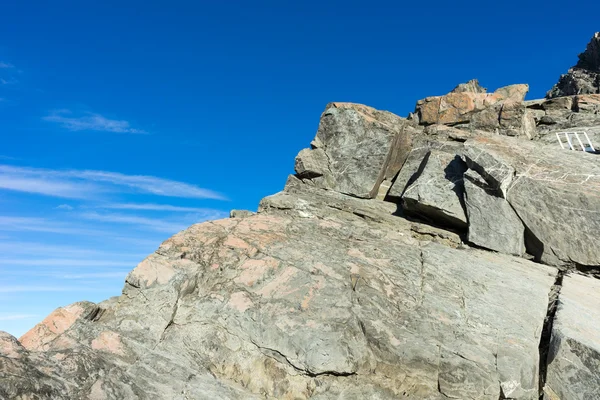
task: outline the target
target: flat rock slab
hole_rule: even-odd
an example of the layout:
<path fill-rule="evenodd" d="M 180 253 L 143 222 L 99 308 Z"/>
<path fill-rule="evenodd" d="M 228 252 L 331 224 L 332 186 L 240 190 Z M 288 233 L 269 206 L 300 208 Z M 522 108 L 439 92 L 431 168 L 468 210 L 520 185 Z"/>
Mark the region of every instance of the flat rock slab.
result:
<path fill-rule="evenodd" d="M 427 154 L 419 168 L 419 174 L 414 181 L 403 193 L 403 207 L 408 213 L 412 213 L 438 224 L 464 230 L 467 226 L 467 218 L 462 204 L 464 191 L 463 180 L 463 175 L 467 167 L 458 155 L 437 150 L 432 150 Z"/>
<path fill-rule="evenodd" d="M 0 337 L 1 361 L 10 355 L 10 362 L 0 361 L 0 380 L 10 375 L 9 385 L 0 385 L 0 396 L 40 394 L 37 383 L 44 384 L 45 398 L 85 399 L 162 398 L 204 398 L 235 399 L 258 398 L 352 398 L 485 399 L 496 400 L 501 396 L 523 399 L 538 399 L 538 346 L 555 269 L 521 259 L 472 249 L 460 250 L 412 238 L 410 223 L 392 223 L 394 204 L 371 200 L 342 201 L 343 196 L 296 182 L 288 185 L 289 190 L 263 200 L 260 214 L 197 224 L 165 241 L 156 252 L 130 272 L 121 297 L 98 305 L 99 311 L 93 316 L 81 315 L 62 332 L 44 342 L 43 350 L 23 349 L 13 338 Z"/>
<path fill-rule="evenodd" d="M 498 196 L 498 192 L 490 188 L 483 178 L 473 170 L 469 170 L 465 175 L 464 183 L 465 189 L 465 204 L 469 222 L 468 235 L 468 241 L 481 247 L 507 254 L 522 256 L 525 252 L 524 226 L 519 218 L 506 199 Z"/>
<path fill-rule="evenodd" d="M 598 239 L 600 235 L 600 157 L 593 154 L 558 149 L 554 147 L 507 137 L 498 136 L 491 138 L 476 137 L 465 142 L 465 155 L 468 165 L 480 173 L 493 188 L 499 190 L 511 205 L 528 230 L 526 234 L 528 251 L 540 261 L 552 265 L 581 265 L 591 267 L 600 267 L 600 253 L 598 249 Z"/>
<path fill-rule="evenodd" d="M 573 400 L 600 399 L 600 280 L 579 275 L 569 275 L 564 278 L 552 331 L 552 336 L 548 358 L 548 367 L 545 391 L 548 399 Z"/>

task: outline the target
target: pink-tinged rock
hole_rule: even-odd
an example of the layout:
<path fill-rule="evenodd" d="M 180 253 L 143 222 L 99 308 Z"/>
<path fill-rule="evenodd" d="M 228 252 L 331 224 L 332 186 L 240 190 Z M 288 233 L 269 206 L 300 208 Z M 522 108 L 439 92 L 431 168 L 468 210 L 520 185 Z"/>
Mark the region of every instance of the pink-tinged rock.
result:
<path fill-rule="evenodd" d="M 12 358 L 16 359 L 21 358 L 21 353 L 25 351 L 25 348 L 18 342 L 16 338 L 6 332 L 0 331 L 0 357 L 5 357 Z"/>
<path fill-rule="evenodd" d="M 517 84 L 497 89 L 494 93 L 486 93 L 479 90 L 470 92 L 463 90 L 457 91 L 455 90 L 443 96 L 431 97 L 417 101 L 415 111 L 419 116 L 419 123 L 423 125 L 439 124 L 450 125 L 472 123 L 476 129 L 495 129 L 498 125 L 488 121 L 498 120 L 501 105 L 505 102 L 522 104 L 529 87 L 524 84 Z M 482 111 L 485 115 L 479 115 Z"/>
<path fill-rule="evenodd" d="M 81 317 L 86 315 L 95 307 L 95 303 L 85 302 L 77 302 L 65 307 L 58 308 L 50 314 L 40 323 L 20 337 L 19 341 L 27 350 L 48 350 L 48 344 L 66 331 Z"/>
<path fill-rule="evenodd" d="M 124 351 L 123 346 L 120 335 L 118 333 L 110 331 L 104 331 L 99 334 L 97 338 L 93 339 L 91 343 L 91 348 L 95 350 L 100 350 L 119 355 L 124 355 Z"/>
<path fill-rule="evenodd" d="M 240 312 L 244 312 L 250 308 L 254 305 L 248 294 L 245 292 L 234 292 L 231 296 L 227 304 L 232 308 Z"/>
<path fill-rule="evenodd" d="M 253 286 L 256 282 L 265 276 L 269 271 L 278 268 L 279 262 L 271 257 L 267 257 L 263 259 L 247 259 L 240 267 L 242 271 L 239 276 L 234 281 L 248 286 Z"/>
<path fill-rule="evenodd" d="M 294 288 L 291 284 L 293 278 L 298 272 L 297 268 L 289 267 L 285 267 L 282 272 L 269 282 L 262 288 L 258 292 L 260 295 L 268 297 L 284 297 L 289 294 L 297 290 L 299 288 Z"/>
<path fill-rule="evenodd" d="M 573 110 L 577 112 L 584 113 L 600 113 L 600 94 L 589 94 L 587 95 L 579 95 L 574 97 L 573 102 Z"/>

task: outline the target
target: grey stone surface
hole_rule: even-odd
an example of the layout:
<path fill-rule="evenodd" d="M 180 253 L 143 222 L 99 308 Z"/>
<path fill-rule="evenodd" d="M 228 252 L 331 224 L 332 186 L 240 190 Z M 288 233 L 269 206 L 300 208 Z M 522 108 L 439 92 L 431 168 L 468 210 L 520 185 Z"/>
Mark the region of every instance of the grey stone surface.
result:
<path fill-rule="evenodd" d="M 555 270 L 523 260 L 473 249 L 460 250 L 413 237 L 410 223 L 392 215 L 395 205 L 381 201 L 357 199 L 312 187 L 293 177 L 285 192 L 264 199 L 257 215 L 198 224 L 172 237 L 128 275 L 122 295 L 92 315 L 70 318 L 65 311 L 45 320 L 48 325 L 63 321 L 64 331 L 47 341 L 45 347 L 24 349 L 11 337 L 0 337 L 0 375 L 2 396 L 13 398 L 15 393 L 42 398 L 94 399 L 213 398 L 235 399 L 258 398 L 398 398 L 441 399 L 448 397 L 497 400 L 501 392 L 513 398 L 534 399 L 538 397 L 538 343 Z"/>
<path fill-rule="evenodd" d="M 325 175 L 329 172 L 329 161 L 324 150 L 320 148 L 316 148 L 314 149 L 304 149 L 300 151 L 295 160 L 295 170 L 299 177 L 304 178 L 314 178 Z"/>
<path fill-rule="evenodd" d="M 600 235 L 600 163 L 597 155 L 581 152 L 562 150 L 550 145 L 546 146 L 533 142 L 498 136 L 494 138 L 472 138 L 465 143 L 465 153 L 469 166 L 479 172 L 493 188 L 498 188 L 511 205 L 528 230 L 526 234 L 528 251 L 541 261 L 553 265 L 582 265 L 596 268 L 600 266 L 600 254 L 598 250 L 597 239 Z"/>
<path fill-rule="evenodd" d="M 558 307 L 552 329 L 552 336 L 548 358 L 548 368 L 546 380 L 545 392 L 551 400 L 553 396 L 561 400 L 583 400 L 600 398 L 600 323 L 600 280 L 579 275 L 569 275 L 564 278 L 562 287 L 559 297 Z"/>
<path fill-rule="evenodd" d="M 314 149 L 301 151 L 296 161 L 296 171 L 300 177 L 310 179 L 316 186 L 363 198 L 372 198 L 378 196 L 381 183 L 385 181 L 390 182 L 403 164 L 410 150 L 412 128 L 408 127 L 411 123 L 407 120 L 385 111 L 380 111 L 363 105 L 350 103 L 329 103 L 324 112 L 313 145 Z"/>
<path fill-rule="evenodd" d="M 465 83 L 462 83 L 456 86 L 451 92 L 452 93 L 465 93 L 463 92 L 472 93 L 486 93 L 487 89 L 482 87 L 477 79 L 473 79 Z"/>
<path fill-rule="evenodd" d="M 414 181 L 418 175 L 419 169 L 424 160 L 428 155 L 430 151 L 429 147 L 425 145 L 417 147 L 414 147 L 408 155 L 406 160 L 393 183 L 388 193 L 388 197 L 399 200 L 407 187 Z"/>
<path fill-rule="evenodd" d="M 465 229 L 467 225 L 466 215 L 462 204 L 464 191 L 462 175 L 467 168 L 458 155 L 437 150 L 432 150 L 424 160 L 420 168 L 420 173 L 416 179 L 404 192 L 402 197 L 404 210 L 408 213 L 412 213 L 437 224 L 444 225 L 460 229 Z"/>
<path fill-rule="evenodd" d="M 525 252 L 524 226 L 519 218 L 506 199 L 499 197 L 497 191 L 491 189 L 482 177 L 473 170 L 468 170 L 465 174 L 464 184 L 465 188 L 465 202 L 469 225 L 467 238 L 469 242 L 485 248 L 507 254 L 522 256 Z"/>
<path fill-rule="evenodd" d="M 476 80 L 467 83 L 458 85 L 453 91 L 443 96 L 428 97 L 417 102 L 415 110 L 419 123 L 426 126 L 438 124 L 453 126 L 466 130 L 479 130 L 513 136 L 523 136 L 531 139 L 537 136 L 534 114 L 527 109 L 524 103 L 524 98 L 529 89 L 529 85 L 523 84 L 511 85 L 500 88 L 492 93 L 487 93 Z"/>
<path fill-rule="evenodd" d="M 230 211 L 230 218 L 244 218 L 252 215 L 256 213 L 253 212 L 248 210 L 235 210 L 235 209 Z"/>

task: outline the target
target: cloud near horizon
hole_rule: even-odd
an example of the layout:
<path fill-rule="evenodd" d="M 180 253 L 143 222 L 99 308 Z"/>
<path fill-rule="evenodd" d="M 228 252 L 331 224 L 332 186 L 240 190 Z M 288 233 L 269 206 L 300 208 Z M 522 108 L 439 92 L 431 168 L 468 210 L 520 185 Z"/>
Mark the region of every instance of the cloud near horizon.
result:
<path fill-rule="evenodd" d="M 88 170 L 57 170 L 38 168 L 22 167 L 0 164 L 0 189 L 64 198 L 79 199 L 99 199 L 103 194 L 127 191 L 144 194 L 149 194 L 172 197 L 220 200 L 228 200 L 222 194 L 187 183 L 146 175 L 129 175 L 115 172 Z"/>
<path fill-rule="evenodd" d="M 88 112 L 81 116 L 73 116 L 73 111 L 66 109 L 55 110 L 43 118 L 45 121 L 58 123 L 63 127 L 72 131 L 86 131 L 84 130 L 119 133 L 140 134 L 148 134 L 146 130 L 131 127 L 130 122 L 123 120 L 115 120 L 107 118 L 99 114 Z"/>

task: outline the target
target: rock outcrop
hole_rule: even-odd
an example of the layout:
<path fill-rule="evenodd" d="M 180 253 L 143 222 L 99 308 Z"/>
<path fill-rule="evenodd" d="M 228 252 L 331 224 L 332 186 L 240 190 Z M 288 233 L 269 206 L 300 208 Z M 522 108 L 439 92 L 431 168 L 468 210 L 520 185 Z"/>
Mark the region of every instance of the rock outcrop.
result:
<path fill-rule="evenodd" d="M 546 385 L 544 390 L 549 399 L 590 399 L 597 398 L 600 393 L 600 327 L 598 323 L 600 319 L 600 280 L 576 275 L 572 275 L 564 278 L 555 318 L 552 327 L 552 333 L 547 362 L 548 366 Z"/>
<path fill-rule="evenodd" d="M 450 126 L 455 126 L 465 129 L 476 129 L 499 133 L 511 136 L 523 136 L 531 139 L 535 137 L 535 121 L 533 115 L 526 107 L 524 103 L 524 98 L 529 89 L 528 85 L 524 84 L 513 85 L 497 89 L 494 93 L 487 93 L 485 89 L 480 86 L 477 80 L 473 80 L 464 84 L 460 84 L 451 92 L 443 96 L 429 97 L 418 101 L 415 109 L 415 113 L 421 125 L 427 125 L 438 124 Z"/>
<path fill-rule="evenodd" d="M 579 55 L 579 59 L 576 65 L 569 70 L 568 73 L 561 76 L 558 82 L 547 94 L 547 98 L 584 94 L 600 94 L 600 32 L 596 32 L 590 42 L 585 51 Z"/>
<path fill-rule="evenodd" d="M 0 399 L 469 399 L 594 399 L 600 395 L 600 251 L 600 157 L 592 152 L 562 149 L 555 135 L 582 126 L 592 139 L 600 129 L 600 94 L 583 94 L 525 102 L 526 85 L 513 85 L 488 93 L 474 80 L 457 86 L 450 94 L 417 101 L 416 112 L 407 119 L 359 104 L 329 103 L 310 148 L 301 150 L 283 191 L 262 199 L 257 212 L 233 210 L 231 218 L 194 225 L 167 240 L 128 275 L 121 295 L 98 304 L 83 301 L 57 310 L 19 339 L 0 332 Z M 584 56 L 582 62 L 593 66 L 593 57 Z"/>

